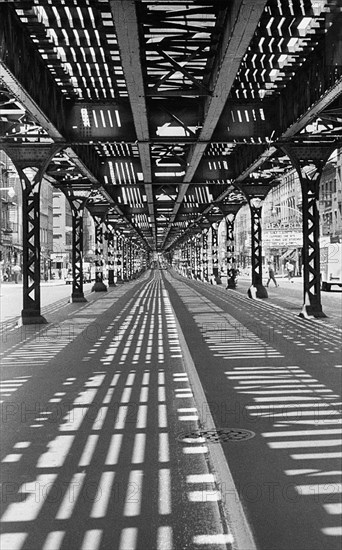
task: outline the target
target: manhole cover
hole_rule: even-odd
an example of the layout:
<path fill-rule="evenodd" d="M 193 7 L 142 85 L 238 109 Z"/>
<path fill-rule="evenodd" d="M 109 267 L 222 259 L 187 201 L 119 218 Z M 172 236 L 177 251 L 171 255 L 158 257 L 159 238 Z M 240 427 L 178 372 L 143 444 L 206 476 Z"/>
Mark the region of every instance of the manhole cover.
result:
<path fill-rule="evenodd" d="M 253 438 L 255 435 L 255 433 L 249 430 L 244 429 L 232 428 L 223 428 L 225 429 L 209 430 L 203 430 L 195 431 L 184 434 L 184 433 L 177 437 L 178 440 L 185 443 L 198 443 L 209 442 L 214 443 L 223 442 L 227 442 L 231 441 L 236 442 L 247 440 Z"/>

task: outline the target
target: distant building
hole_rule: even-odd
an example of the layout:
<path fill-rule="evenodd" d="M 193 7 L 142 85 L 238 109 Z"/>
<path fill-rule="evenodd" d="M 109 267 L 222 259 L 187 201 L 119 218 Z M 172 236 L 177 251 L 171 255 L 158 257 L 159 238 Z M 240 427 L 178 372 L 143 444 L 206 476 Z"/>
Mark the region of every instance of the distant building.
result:
<path fill-rule="evenodd" d="M 70 205 L 63 192 L 55 188 L 53 190 L 53 243 L 52 270 L 55 277 L 60 276 L 60 269 L 62 272 L 64 278 L 68 270 L 72 268 L 72 214 Z M 95 254 L 95 236 L 94 223 L 90 214 L 85 207 L 83 217 L 83 256 L 85 261 L 92 262 Z"/>
<path fill-rule="evenodd" d="M 326 165 L 323 172 L 320 187 L 320 196 L 319 207 L 321 218 L 321 236 L 326 237 L 328 236 L 342 241 L 342 149 L 339 149 Z"/>
<path fill-rule="evenodd" d="M 275 263 L 277 271 L 282 272 L 286 262 L 289 258 L 295 265 L 296 273 L 301 273 L 302 255 L 302 195 L 298 173 L 293 169 L 284 176 L 279 185 L 269 192 L 264 202 L 262 212 L 262 248 L 264 261 L 271 260 Z M 321 240 L 342 240 L 342 148 L 335 151 L 325 166 L 320 182 L 320 198 L 319 202 L 320 220 L 320 232 Z M 242 267 L 248 267 L 251 263 L 251 223 L 249 207 L 246 205 L 241 208 L 236 217 L 235 226 L 235 246 L 237 259 Z"/>

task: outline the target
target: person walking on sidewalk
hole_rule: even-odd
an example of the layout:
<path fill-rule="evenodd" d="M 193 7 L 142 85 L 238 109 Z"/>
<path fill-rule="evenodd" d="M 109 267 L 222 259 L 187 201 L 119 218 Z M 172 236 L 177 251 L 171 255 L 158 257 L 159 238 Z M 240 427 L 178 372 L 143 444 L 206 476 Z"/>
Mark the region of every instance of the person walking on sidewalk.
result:
<path fill-rule="evenodd" d="M 269 276 L 268 280 L 266 284 L 266 287 L 268 287 L 271 280 L 273 281 L 275 286 L 277 287 L 279 286 L 275 278 L 275 276 L 274 265 L 271 263 L 273 262 L 268 262 L 268 272 Z"/>
<path fill-rule="evenodd" d="M 293 282 L 292 279 L 294 271 L 294 265 L 289 261 L 288 261 L 285 266 L 288 274 L 288 280 L 292 282 Z"/>
<path fill-rule="evenodd" d="M 17 263 L 15 266 L 14 264 L 13 271 L 16 285 L 17 283 L 18 285 L 19 278 L 20 272 L 21 274 L 21 269 L 19 265 Z"/>

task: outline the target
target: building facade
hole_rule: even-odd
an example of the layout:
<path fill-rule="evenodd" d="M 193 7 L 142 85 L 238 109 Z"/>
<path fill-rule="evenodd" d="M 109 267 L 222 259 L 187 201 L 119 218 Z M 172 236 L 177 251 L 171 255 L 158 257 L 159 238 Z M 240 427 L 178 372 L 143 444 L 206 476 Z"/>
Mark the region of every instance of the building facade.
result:
<path fill-rule="evenodd" d="M 262 241 L 263 259 L 265 263 L 269 260 L 273 262 L 278 273 L 285 274 L 285 263 L 290 260 L 294 265 L 296 274 L 300 276 L 302 269 L 302 248 L 303 244 L 302 229 L 302 195 L 298 173 L 294 170 L 290 170 L 282 179 L 279 185 L 271 190 L 264 201 L 262 211 Z M 331 156 L 324 168 L 320 182 L 320 198 L 319 202 L 321 243 L 332 242 L 341 242 L 342 238 L 342 149 L 338 149 Z M 251 264 L 251 222 L 249 206 L 245 205 L 241 208 L 236 217 L 235 226 L 235 246 L 237 260 L 241 268 L 248 268 Z"/>
<path fill-rule="evenodd" d="M 2 281 L 14 281 L 15 277 L 15 273 L 13 269 L 16 264 L 22 267 L 22 252 L 23 248 L 22 221 L 22 196 L 21 183 L 13 164 L 5 153 L 0 150 L 0 229 L 1 233 L 0 238 L 0 277 Z"/>

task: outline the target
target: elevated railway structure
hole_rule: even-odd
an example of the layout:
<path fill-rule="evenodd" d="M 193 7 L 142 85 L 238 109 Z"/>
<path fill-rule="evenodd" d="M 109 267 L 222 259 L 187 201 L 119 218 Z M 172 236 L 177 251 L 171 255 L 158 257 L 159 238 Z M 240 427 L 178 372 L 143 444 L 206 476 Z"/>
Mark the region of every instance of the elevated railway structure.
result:
<path fill-rule="evenodd" d="M 81 269 L 83 208 L 88 208 L 95 220 L 97 254 L 100 259 L 103 237 L 108 238 L 111 264 L 119 242 L 128 248 L 130 257 L 137 251 L 171 253 L 180 243 L 195 236 L 205 245 L 207 228 L 225 216 L 228 224 L 228 268 L 234 266 L 234 217 L 242 204 L 249 203 L 252 216 L 252 285 L 261 290 L 261 225 L 262 203 L 270 189 L 279 184 L 279 178 L 294 166 L 299 174 L 303 197 L 304 315 L 324 316 L 320 300 L 318 212 L 319 180 L 326 161 L 342 140 L 342 0 L 37 0 L 0 0 L 0 145 L 14 162 L 22 182 L 24 220 L 23 323 L 45 322 L 40 312 L 39 189 L 44 176 L 65 193 L 73 209 L 73 301 L 84 300 Z M 97 289 L 104 288 L 99 259 L 97 274 Z"/>

